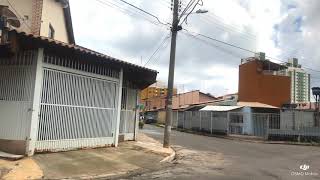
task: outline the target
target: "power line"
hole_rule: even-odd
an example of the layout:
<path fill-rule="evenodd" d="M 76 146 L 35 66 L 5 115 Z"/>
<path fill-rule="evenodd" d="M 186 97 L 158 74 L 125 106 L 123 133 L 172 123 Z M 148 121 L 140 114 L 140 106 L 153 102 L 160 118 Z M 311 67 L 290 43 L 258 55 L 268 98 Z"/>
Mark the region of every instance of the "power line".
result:
<path fill-rule="evenodd" d="M 189 16 L 194 10 L 197 6 L 198 5 L 202 6 L 203 5 L 203 1 L 201 0 L 197 0 L 197 2 L 196 3 L 192 3 L 190 7 L 193 5 L 192 9 L 188 12 L 190 13 L 188 13 L 180 24 L 181 26 L 185 21 L 187 24 L 187 20 Z M 202 3 L 199 3 L 200 2 Z"/>
<path fill-rule="evenodd" d="M 166 41 L 165 45 L 159 50 L 164 50 L 162 51 L 166 50 L 166 49 L 170 43 L 169 42 L 171 41 Z M 153 64 L 157 63 L 158 61 L 161 57 L 162 54 L 164 54 L 160 52 L 158 58 L 157 56 L 155 60 L 154 58 Z"/>
<path fill-rule="evenodd" d="M 195 1 L 196 0 L 190 0 L 182 12 L 179 18 L 180 21 L 181 19 L 185 14 L 191 6 Z"/>
<path fill-rule="evenodd" d="M 193 36 L 200 36 L 204 38 L 209 39 L 216 42 L 227 45 L 228 46 L 252 53 L 256 53 L 256 51 L 255 51 L 241 47 L 236 45 L 219 40 L 206 35 L 200 33 L 196 33 L 188 30 L 184 28 L 182 29 L 188 32 L 186 33 L 192 33 L 197 34 Z M 155 18 L 159 23 L 160 24 L 164 25 L 168 27 L 169 23 L 165 23 L 161 21 L 160 20 L 157 16 L 136 6 L 123 0 L 118 0 L 120 1 L 131 6 L 132 7 L 144 13 L 149 15 L 150 16 Z M 274 57 L 266 56 L 268 58 L 281 62 L 286 63 L 286 62 Z M 304 69 L 308 69 L 315 72 L 319 72 L 320 74 L 320 70 L 315 70 L 311 68 L 307 67 L 304 67 Z M 101 3 L 102 3 L 101 0 L 95 0 L 97 1 Z M 191 0 L 189 3 L 193 1 L 195 0 Z M 161 47 L 160 45 L 160 47 L 159 50 Z"/>
<path fill-rule="evenodd" d="M 219 43 L 224 44 L 231 47 L 243 50 L 244 51 L 246 51 L 251 53 L 255 53 L 257 52 L 249 49 L 243 48 L 239 46 L 229 43 L 216 39 L 206 35 L 204 35 L 200 33 L 196 33 L 188 30 L 184 28 L 182 29 L 186 31 L 186 32 L 191 34 L 192 33 L 197 34 L 193 36 L 200 36 L 211 40 Z M 278 61 L 283 63 L 287 63 L 286 62 L 277 58 L 272 57 L 270 56 L 266 56 L 267 58 Z M 320 74 L 320 70 L 316 70 L 308 67 L 302 67 L 305 69 L 312 70 L 310 71 L 319 72 Z"/>
<path fill-rule="evenodd" d="M 122 12 L 127 15 L 131 16 L 136 15 L 136 16 L 138 15 L 145 20 L 153 24 L 158 26 L 160 24 L 155 22 L 154 22 L 149 19 L 143 15 L 138 12 L 135 11 L 133 12 L 125 8 L 124 8 L 117 4 L 109 2 L 110 1 L 96 0 L 98 2 L 102 4 L 118 10 Z"/>
<path fill-rule="evenodd" d="M 244 48 L 241 47 L 233 44 L 229 43 L 213 38 L 206 35 L 205 35 L 198 33 L 193 32 L 188 30 L 184 28 L 182 29 L 186 31 L 186 32 L 195 34 L 195 36 L 199 36 L 209 39 L 213 41 L 219 42 L 219 43 L 227 45 L 232 47 L 235 48 L 242 49 L 240 50 L 246 51 L 252 53 L 256 53 L 255 51 Z"/>
<path fill-rule="evenodd" d="M 221 30 L 229 29 L 231 31 L 235 32 L 240 33 L 247 36 L 249 38 L 253 40 L 257 39 L 256 38 L 256 35 L 251 33 L 245 32 L 243 32 L 241 28 L 237 26 L 229 24 L 224 23 L 222 19 L 220 17 L 213 13 L 209 11 L 209 12 L 206 13 L 206 16 L 200 16 L 200 19 L 203 18 L 202 20 L 206 20 L 205 21 L 210 23 L 211 24 L 213 23 L 214 25 L 221 26 L 220 28 L 219 27 L 216 28 L 223 29 Z M 190 2 L 193 0 L 190 0 L 189 4 Z M 185 10 L 187 7 L 186 5 Z M 222 26 L 224 29 L 221 28 Z M 202 3 L 201 4 L 202 6 Z"/>
<path fill-rule="evenodd" d="M 144 67 L 147 65 L 158 52 L 163 46 L 165 42 L 169 39 L 170 35 L 169 33 L 169 35 L 165 35 L 164 38 L 161 39 L 163 39 L 159 45 L 158 47 L 149 58 L 147 62 L 145 63 Z"/>
<path fill-rule="evenodd" d="M 223 50 L 226 54 L 231 55 L 234 57 L 239 58 L 240 56 L 241 55 L 235 54 L 235 53 L 231 51 L 221 47 L 213 43 L 212 43 L 200 38 L 200 37 L 194 35 L 189 33 L 183 32 L 182 33 L 186 35 L 202 42 L 208 45 L 221 50 L 222 52 Z M 239 62 L 238 60 L 237 62 Z"/>
<path fill-rule="evenodd" d="M 138 10 L 148 15 L 154 17 L 160 24 L 167 25 L 171 25 L 169 23 L 165 23 L 161 21 L 160 20 L 157 16 L 140 8 L 124 0 L 118 0 Z"/>

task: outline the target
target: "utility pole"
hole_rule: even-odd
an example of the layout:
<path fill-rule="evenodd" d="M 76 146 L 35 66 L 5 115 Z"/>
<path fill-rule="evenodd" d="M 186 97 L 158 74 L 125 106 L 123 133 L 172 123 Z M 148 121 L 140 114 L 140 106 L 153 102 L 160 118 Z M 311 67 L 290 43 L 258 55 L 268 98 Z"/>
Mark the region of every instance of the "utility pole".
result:
<path fill-rule="evenodd" d="M 164 138 L 163 147 L 165 148 L 169 148 L 170 146 L 170 139 L 172 120 L 172 99 L 173 95 L 174 77 L 175 64 L 176 46 L 176 40 L 178 31 L 181 30 L 181 26 L 179 29 L 179 19 L 178 15 L 179 7 L 179 0 L 174 0 L 173 7 L 173 19 L 171 31 L 172 36 L 171 41 L 170 61 L 169 66 L 168 86 L 168 90 L 166 102 L 166 120 L 165 125 Z"/>

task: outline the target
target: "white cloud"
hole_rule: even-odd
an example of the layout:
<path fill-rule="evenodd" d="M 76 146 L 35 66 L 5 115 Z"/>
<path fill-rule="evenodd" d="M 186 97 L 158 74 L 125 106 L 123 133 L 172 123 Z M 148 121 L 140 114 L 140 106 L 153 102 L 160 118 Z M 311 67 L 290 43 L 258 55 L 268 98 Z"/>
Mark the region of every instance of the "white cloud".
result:
<path fill-rule="evenodd" d="M 188 24 L 182 25 L 186 28 L 248 49 L 265 52 L 270 56 L 281 57 L 299 54 L 302 63 L 319 67 L 320 63 L 316 61 L 320 54 L 320 50 L 317 49 L 320 36 L 318 32 L 320 28 L 319 21 L 319 1 L 311 0 L 307 3 L 303 0 L 270 0 L 266 1 L 248 0 L 205 0 L 202 9 L 209 9 L 209 14 L 192 15 L 188 19 Z M 76 39 L 79 44 L 102 52 L 137 64 L 141 64 L 140 58 L 143 57 L 144 63 L 149 58 L 164 36 L 170 32 L 167 28 L 156 25 L 149 22 L 157 23 L 156 19 L 133 9 L 117 0 L 100 0 L 108 2 L 109 6 L 103 5 L 96 1 L 82 0 L 71 0 L 71 5 Z M 200 41 L 179 32 L 177 44 L 175 83 L 180 86 L 184 84 L 184 90 L 190 90 L 199 89 L 215 95 L 237 91 L 238 83 L 238 66 L 241 59 L 253 54 L 208 40 Z M 171 22 L 170 0 L 153 1 L 145 0 L 129 0 L 127 1 L 157 15 L 161 21 Z M 169 46 L 165 49 L 161 49 L 159 54 L 147 66 L 159 71 L 158 79 L 165 82 L 168 76 Z M 301 32 L 295 32 L 292 23 L 298 16 L 302 16 Z M 275 25 L 279 27 L 279 31 L 275 30 Z M 294 8 L 287 8 L 290 4 Z M 183 0 L 185 5 L 188 1 Z"/>

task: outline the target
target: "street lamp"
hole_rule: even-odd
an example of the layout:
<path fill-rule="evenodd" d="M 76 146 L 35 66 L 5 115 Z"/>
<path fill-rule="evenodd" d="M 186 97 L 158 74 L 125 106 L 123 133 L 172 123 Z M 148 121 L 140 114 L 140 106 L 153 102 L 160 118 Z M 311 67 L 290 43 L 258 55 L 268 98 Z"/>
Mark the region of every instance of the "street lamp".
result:
<path fill-rule="evenodd" d="M 312 93 L 315 99 L 316 103 L 316 109 L 319 113 L 319 108 L 320 94 L 320 87 L 313 87 L 312 89 Z"/>
<path fill-rule="evenodd" d="M 315 126 L 318 127 L 320 123 L 320 111 L 319 107 L 320 95 L 320 87 L 313 87 L 312 89 L 312 93 L 314 97 L 316 102 L 315 101 L 316 105 L 315 120 Z"/>
<path fill-rule="evenodd" d="M 185 22 L 187 25 L 188 23 L 188 18 L 190 15 L 197 14 L 204 14 L 210 12 L 208 10 L 204 9 L 198 9 L 197 11 L 189 13 L 190 14 L 186 15 L 184 19 L 182 20 L 181 25 Z"/>

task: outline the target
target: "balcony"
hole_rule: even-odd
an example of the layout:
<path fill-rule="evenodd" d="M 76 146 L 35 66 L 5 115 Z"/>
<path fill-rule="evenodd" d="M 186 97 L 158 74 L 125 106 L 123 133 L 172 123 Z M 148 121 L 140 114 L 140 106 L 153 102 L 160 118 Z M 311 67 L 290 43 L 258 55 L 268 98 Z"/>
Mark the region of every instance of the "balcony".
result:
<path fill-rule="evenodd" d="M 268 70 L 264 70 L 261 72 L 265 75 L 269 75 L 280 76 L 285 76 L 289 77 L 290 76 L 288 72 L 284 71 L 278 71 Z"/>

